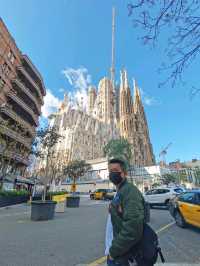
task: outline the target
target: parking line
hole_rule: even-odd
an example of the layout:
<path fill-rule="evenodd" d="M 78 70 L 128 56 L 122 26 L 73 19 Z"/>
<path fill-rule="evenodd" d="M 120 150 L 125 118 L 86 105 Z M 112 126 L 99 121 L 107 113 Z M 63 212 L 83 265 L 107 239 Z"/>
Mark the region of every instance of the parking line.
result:
<path fill-rule="evenodd" d="M 87 264 L 87 266 L 98 266 L 106 261 L 106 256 L 105 256 L 103 257 L 102 257 L 96 260 L 91 263 Z"/>
<path fill-rule="evenodd" d="M 172 222 L 164 226 L 155 232 L 158 234 L 167 229 L 176 223 L 174 222 Z"/>
<path fill-rule="evenodd" d="M 104 263 L 105 261 L 106 263 L 106 256 L 102 257 L 86 265 L 89 266 L 98 266 Z M 176 223 L 174 222 L 172 222 L 162 227 L 155 232 L 158 234 L 162 232 L 170 227 Z"/>
<path fill-rule="evenodd" d="M 31 213 L 27 211 L 25 212 L 20 212 L 9 214 L 4 214 L 0 216 L 0 218 L 8 217 L 15 216 L 23 214 L 27 214 Z"/>

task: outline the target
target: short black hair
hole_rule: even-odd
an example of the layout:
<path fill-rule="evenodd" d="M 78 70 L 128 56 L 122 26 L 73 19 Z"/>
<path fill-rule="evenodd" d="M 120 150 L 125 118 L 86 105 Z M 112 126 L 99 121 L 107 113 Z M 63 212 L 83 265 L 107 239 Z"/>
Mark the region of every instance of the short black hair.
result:
<path fill-rule="evenodd" d="M 112 164 L 116 163 L 120 165 L 121 169 L 125 172 L 127 172 L 127 165 L 125 161 L 121 159 L 115 158 L 111 159 L 108 161 L 108 164 Z"/>

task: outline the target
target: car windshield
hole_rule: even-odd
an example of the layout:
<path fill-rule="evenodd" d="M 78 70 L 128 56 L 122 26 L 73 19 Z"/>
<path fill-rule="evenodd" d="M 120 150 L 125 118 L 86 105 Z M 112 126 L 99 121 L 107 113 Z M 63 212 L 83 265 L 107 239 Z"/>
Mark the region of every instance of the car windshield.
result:
<path fill-rule="evenodd" d="M 97 189 L 96 192 L 105 192 L 109 190 L 103 189 Z"/>
<path fill-rule="evenodd" d="M 183 191 L 181 188 L 177 188 L 173 190 L 175 191 L 175 192 L 179 194 L 184 192 Z"/>

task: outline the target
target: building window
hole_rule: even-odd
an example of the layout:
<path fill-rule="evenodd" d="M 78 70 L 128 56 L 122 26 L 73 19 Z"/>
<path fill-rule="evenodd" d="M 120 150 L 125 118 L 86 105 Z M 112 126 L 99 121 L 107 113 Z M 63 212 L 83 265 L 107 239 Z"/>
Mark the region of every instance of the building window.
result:
<path fill-rule="evenodd" d="M 10 50 L 8 54 L 8 58 L 11 63 L 14 64 L 15 58 L 15 57 L 11 50 Z"/>
<path fill-rule="evenodd" d="M 0 90 L 2 90 L 3 89 L 5 85 L 5 81 L 0 77 Z"/>
<path fill-rule="evenodd" d="M 2 68 L 2 72 L 7 76 L 10 74 L 11 70 L 7 63 L 5 61 L 4 64 L 0 67 Z"/>

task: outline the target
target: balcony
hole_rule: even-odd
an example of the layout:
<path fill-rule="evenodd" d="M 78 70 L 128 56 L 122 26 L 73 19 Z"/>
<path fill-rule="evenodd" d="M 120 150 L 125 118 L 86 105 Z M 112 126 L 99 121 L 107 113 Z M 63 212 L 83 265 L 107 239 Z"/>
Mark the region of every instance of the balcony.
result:
<path fill-rule="evenodd" d="M 38 116 L 36 115 L 35 114 L 29 106 L 24 103 L 24 101 L 19 98 L 13 90 L 12 90 L 8 92 L 7 95 L 9 97 L 24 109 L 27 113 L 29 113 L 34 121 L 36 125 L 37 127 L 39 123 L 38 122 Z"/>
<path fill-rule="evenodd" d="M 37 69 L 31 61 L 27 55 L 22 55 L 22 61 L 24 66 L 26 70 L 32 78 L 34 80 L 35 80 L 40 88 L 42 95 L 45 96 L 46 94 L 46 92 L 42 77 L 38 70 Z"/>
<path fill-rule="evenodd" d="M 32 142 L 32 139 L 27 138 L 20 135 L 20 134 L 6 126 L 2 125 L 1 126 L 1 133 L 4 134 L 18 142 L 23 144 L 24 146 L 30 150 Z"/>
<path fill-rule="evenodd" d="M 24 156 L 16 152 L 6 151 L 7 152 L 3 154 L 2 150 L 1 152 L 0 150 L 0 154 L 2 154 L 6 157 L 12 158 L 12 159 L 25 165 L 28 166 L 30 162 L 26 157 L 26 155 Z"/>
<path fill-rule="evenodd" d="M 29 89 L 24 86 L 19 80 L 15 79 L 13 80 L 12 81 L 13 85 L 14 84 L 24 92 L 22 93 L 25 93 L 32 101 L 35 105 L 37 109 L 39 115 L 40 113 L 41 115 L 41 106 L 39 105 L 37 100 L 29 90 Z"/>
<path fill-rule="evenodd" d="M 12 110 L 12 107 L 7 104 L 8 105 L 3 105 L 0 107 L 0 111 L 4 113 L 15 121 L 20 125 L 29 131 L 33 137 L 33 139 L 36 135 L 35 128 L 33 127 L 28 123 L 24 120 Z"/>
<path fill-rule="evenodd" d="M 20 66 L 16 68 L 18 69 L 17 70 L 21 72 L 22 74 L 35 89 L 36 90 L 42 104 L 44 103 L 42 93 L 41 95 L 40 89 L 38 85 L 36 83 L 31 77 L 25 69 L 21 66 Z"/>

